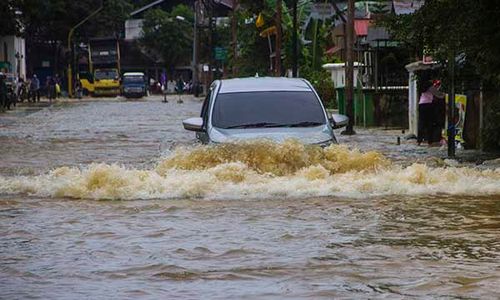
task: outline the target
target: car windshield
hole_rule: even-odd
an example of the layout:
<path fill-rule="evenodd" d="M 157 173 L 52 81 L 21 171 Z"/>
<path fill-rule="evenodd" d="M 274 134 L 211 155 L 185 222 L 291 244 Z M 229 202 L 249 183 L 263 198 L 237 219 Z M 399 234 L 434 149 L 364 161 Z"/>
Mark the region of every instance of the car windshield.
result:
<path fill-rule="evenodd" d="M 124 83 L 143 83 L 144 81 L 143 76 L 137 75 L 139 76 L 124 76 L 123 79 Z"/>
<path fill-rule="evenodd" d="M 99 80 L 106 79 L 114 79 L 118 78 L 118 74 L 116 70 L 96 70 L 95 73 L 95 79 Z"/>
<path fill-rule="evenodd" d="M 324 112 L 322 107 L 316 96 L 313 92 L 283 91 L 265 91 L 261 92 L 250 92 L 219 94 L 216 99 L 212 116 L 212 123 L 214 127 L 223 128 L 242 128 L 275 127 L 299 127 L 318 126 L 326 123 Z"/>

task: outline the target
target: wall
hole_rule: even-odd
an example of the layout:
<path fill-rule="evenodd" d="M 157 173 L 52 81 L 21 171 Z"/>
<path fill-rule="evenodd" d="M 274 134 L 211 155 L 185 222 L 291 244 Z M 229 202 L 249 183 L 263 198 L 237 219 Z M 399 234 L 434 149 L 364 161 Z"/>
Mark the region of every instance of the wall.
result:
<path fill-rule="evenodd" d="M 142 31 L 143 19 L 130 19 L 125 21 L 125 40 L 134 40 L 140 38 L 142 35 Z"/>
<path fill-rule="evenodd" d="M 8 61 L 11 66 L 11 70 L 7 71 L 13 73 L 26 79 L 26 53 L 25 40 L 21 38 L 11 35 L 13 36 L 6 36 L 0 37 L 0 61 Z M 16 58 L 16 54 L 18 54 L 20 58 Z"/>

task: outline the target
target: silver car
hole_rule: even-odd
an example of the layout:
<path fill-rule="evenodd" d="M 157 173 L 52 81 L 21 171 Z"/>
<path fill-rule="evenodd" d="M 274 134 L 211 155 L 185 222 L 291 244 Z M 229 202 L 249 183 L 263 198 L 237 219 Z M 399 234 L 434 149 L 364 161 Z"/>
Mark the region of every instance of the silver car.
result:
<path fill-rule="evenodd" d="M 203 143 L 225 143 L 253 139 L 269 139 L 279 142 L 291 138 L 296 139 L 306 144 L 316 144 L 324 146 L 337 142 L 333 130 L 347 125 L 348 119 L 345 115 L 334 114 L 329 118 L 318 95 L 308 80 L 295 78 L 257 77 L 255 78 L 240 78 L 214 81 L 203 104 L 200 117 L 192 118 L 183 121 L 183 125 L 186 130 L 195 131 L 198 139 Z"/>

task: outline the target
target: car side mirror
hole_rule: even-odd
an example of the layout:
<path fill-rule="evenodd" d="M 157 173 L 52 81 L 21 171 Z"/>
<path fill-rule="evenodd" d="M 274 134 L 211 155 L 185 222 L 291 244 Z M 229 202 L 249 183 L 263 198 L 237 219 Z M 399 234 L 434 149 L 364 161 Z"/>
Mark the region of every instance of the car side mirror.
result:
<path fill-rule="evenodd" d="M 185 120 L 182 122 L 183 124 L 184 129 L 191 131 L 201 132 L 204 131 L 203 126 L 203 119 L 200 117 L 193 117 L 195 118 L 190 118 Z"/>
<path fill-rule="evenodd" d="M 332 114 L 330 121 L 333 129 L 338 129 L 344 127 L 348 125 L 349 119 L 346 115 L 338 114 Z"/>

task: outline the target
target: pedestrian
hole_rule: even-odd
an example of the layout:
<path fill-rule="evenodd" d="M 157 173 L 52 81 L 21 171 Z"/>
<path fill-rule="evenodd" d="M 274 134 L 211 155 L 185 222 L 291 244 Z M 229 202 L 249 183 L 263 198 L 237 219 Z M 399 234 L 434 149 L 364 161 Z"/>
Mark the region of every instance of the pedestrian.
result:
<path fill-rule="evenodd" d="M 40 82 L 36 74 L 34 74 L 31 79 L 29 88 L 30 92 L 30 96 L 32 97 L 32 101 L 35 102 L 39 102 L 40 100 Z"/>
<path fill-rule="evenodd" d="M 433 116 L 432 133 L 431 140 L 430 144 L 434 144 L 440 142 L 442 138 L 442 132 L 445 126 L 446 118 L 446 109 L 445 94 L 440 91 L 441 85 L 441 80 L 434 80 L 432 86 L 430 90 L 433 96 L 433 111 L 434 115 Z"/>
<path fill-rule="evenodd" d="M 23 93 L 24 83 L 25 85 L 24 79 L 20 76 L 19 75 L 17 82 L 16 93 L 18 100 L 18 101 L 22 102 L 24 99 L 21 98 Z"/>
<path fill-rule="evenodd" d="M 54 98 L 55 100 L 56 88 L 56 82 L 53 76 L 48 76 L 46 82 L 47 91 L 47 95 L 50 103 Z"/>
<path fill-rule="evenodd" d="M 75 81 L 75 85 L 74 83 L 75 88 L 75 92 L 77 99 L 81 99 L 82 97 L 82 88 L 80 80 L 77 78 Z"/>
<path fill-rule="evenodd" d="M 149 82 L 149 86 L 151 94 L 154 94 L 158 91 L 155 91 L 156 86 L 155 83 L 155 79 L 152 77 L 150 77 Z"/>
<path fill-rule="evenodd" d="M 185 84 L 184 83 L 182 78 L 180 76 L 176 84 L 176 90 L 178 94 L 178 98 L 179 97 L 177 102 L 179 103 L 183 103 L 182 99 L 181 98 L 181 94 L 183 93 Z"/>
<path fill-rule="evenodd" d="M 418 134 L 417 142 L 419 146 L 425 140 L 430 146 L 434 141 L 436 133 L 435 132 L 437 124 L 436 116 L 437 116 L 435 103 L 433 98 L 443 98 L 444 96 L 431 81 L 424 81 L 422 84 L 422 90 L 424 90 L 420 97 L 419 102 L 419 111 Z"/>
<path fill-rule="evenodd" d="M 6 80 L 5 81 L 6 77 L 4 73 L 0 72 L 0 110 L 4 112 L 7 106 L 8 100 Z"/>
<path fill-rule="evenodd" d="M 62 82 L 60 76 L 59 78 L 59 74 L 56 74 L 54 79 L 55 83 L 55 98 L 59 98 L 61 95 L 61 86 Z"/>

